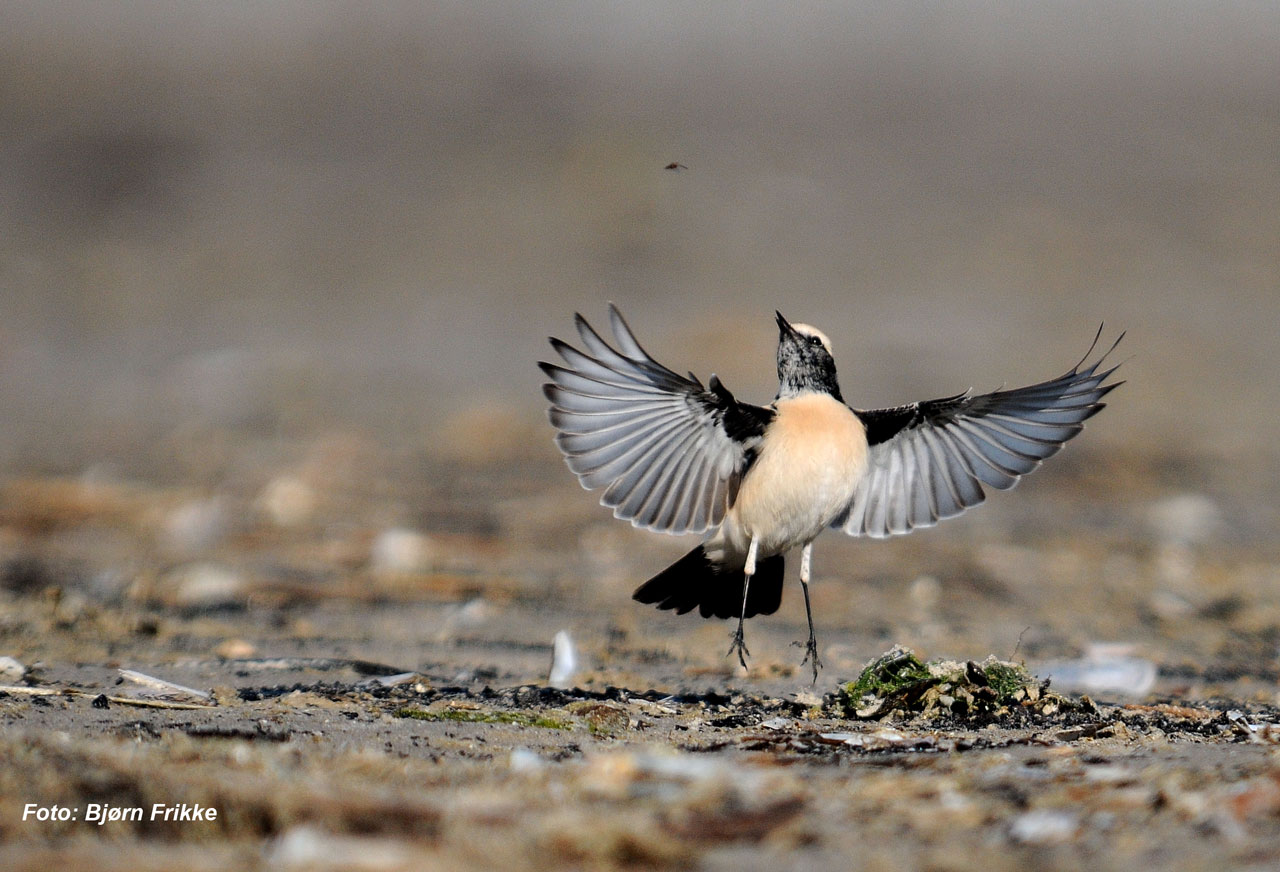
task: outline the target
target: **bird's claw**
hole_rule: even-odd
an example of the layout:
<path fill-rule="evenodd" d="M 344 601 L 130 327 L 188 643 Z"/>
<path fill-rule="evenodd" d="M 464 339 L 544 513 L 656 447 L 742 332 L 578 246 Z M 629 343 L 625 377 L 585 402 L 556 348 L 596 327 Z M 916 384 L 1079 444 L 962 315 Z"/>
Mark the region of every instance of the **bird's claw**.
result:
<path fill-rule="evenodd" d="M 811 636 L 806 644 L 798 641 L 791 643 L 797 647 L 804 647 L 806 653 L 800 665 L 811 664 L 813 675 L 812 684 L 816 684 L 818 672 L 823 666 L 818 654 L 816 638 Z"/>
<path fill-rule="evenodd" d="M 733 634 L 730 648 L 726 655 L 733 655 L 736 651 L 740 664 L 745 668 L 747 667 L 746 658 L 750 653 L 745 644 L 744 637 L 740 629 Z"/>

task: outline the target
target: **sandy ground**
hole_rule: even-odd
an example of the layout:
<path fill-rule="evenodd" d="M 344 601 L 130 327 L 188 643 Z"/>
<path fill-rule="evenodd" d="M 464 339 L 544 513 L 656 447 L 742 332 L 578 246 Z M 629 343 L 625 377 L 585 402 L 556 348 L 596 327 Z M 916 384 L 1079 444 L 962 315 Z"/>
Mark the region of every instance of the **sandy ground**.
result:
<path fill-rule="evenodd" d="M 299 475 L 255 493 L 219 495 L 101 480 L 24 478 L 4 489 L 4 642 L 26 671 L 0 699 L 0 827 L 6 869 L 72 862 L 112 868 L 450 868 L 518 863 L 532 868 L 651 866 L 925 868 L 1268 868 L 1280 849 L 1280 760 L 1276 751 L 1276 561 L 1269 543 L 1208 544 L 1187 533 L 1210 507 L 1073 474 L 1088 445 L 986 507 L 990 520 L 883 544 L 822 539 L 814 602 L 825 668 L 814 686 L 799 662 L 804 613 L 794 590 L 777 616 L 748 624 L 752 668 L 744 673 L 726 656 L 728 625 L 651 611 L 628 600 L 629 587 L 676 553 L 674 543 L 621 528 L 570 483 L 556 461 L 488 470 L 489 484 L 510 496 L 485 512 L 460 510 L 430 535 L 333 521 L 376 515 L 378 503 L 410 492 L 440 513 L 458 478 L 479 482 L 481 470 L 423 464 L 372 502 Z M 929 657 L 1014 657 L 1032 669 L 1078 659 L 1098 640 L 1129 643 L 1128 660 L 1159 668 L 1155 683 L 1134 694 L 1101 690 L 1094 709 L 1039 713 L 1017 707 L 986 715 L 845 719 L 833 695 L 866 661 L 900 642 Z M 580 661 L 569 690 L 546 688 L 554 634 L 569 633 Z M 215 821 L 151 820 L 154 805 L 217 809 Z M 68 809 L 74 820 L 22 820 L 27 805 Z M 134 670 L 199 692 L 162 692 L 120 670 Z M 146 819 L 88 822 L 108 807 Z M 1068 519 L 1050 528 L 1034 521 L 1039 511 Z"/>
<path fill-rule="evenodd" d="M 720 4 L 264 4 L 5 4 L 0 39 L 0 659 L 0 807 L 2 868 L 451 868 L 1273 869 L 1280 858 L 1280 683 L 1280 386 L 1279 202 L 1280 14 L 1268 4 L 1130 3 L 762 6 L 728 14 Z M 824 669 L 814 685 L 800 662 L 805 617 L 794 578 L 778 615 L 748 624 L 749 671 L 727 659 L 729 626 L 640 607 L 629 592 L 692 545 L 618 523 L 575 483 L 553 448 L 535 365 L 578 310 L 598 320 L 614 299 L 655 357 L 763 403 L 773 394 L 774 308 L 831 334 L 845 397 L 864 408 L 1032 382 L 1065 371 L 1103 321 L 1127 380 L 1081 437 L 1015 490 L 937 528 L 890 542 L 819 539 L 813 596 Z M 837 688 L 898 643 L 928 658 L 1016 660 L 1092 706 L 850 720 L 834 702 Z M 547 689 L 554 637 L 565 632 L 579 659 L 567 689 Z"/>

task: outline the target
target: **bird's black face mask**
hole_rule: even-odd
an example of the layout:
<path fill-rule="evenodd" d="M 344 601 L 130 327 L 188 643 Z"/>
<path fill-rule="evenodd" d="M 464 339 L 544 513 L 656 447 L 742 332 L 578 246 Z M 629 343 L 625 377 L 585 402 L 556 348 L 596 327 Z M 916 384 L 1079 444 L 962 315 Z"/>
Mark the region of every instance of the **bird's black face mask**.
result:
<path fill-rule="evenodd" d="M 780 313 L 775 312 L 780 333 L 777 354 L 777 364 L 779 384 L 779 397 L 793 396 L 810 391 L 826 393 L 843 403 L 837 380 L 835 363 L 821 336 L 815 331 L 802 325 L 798 329 L 789 323 Z"/>

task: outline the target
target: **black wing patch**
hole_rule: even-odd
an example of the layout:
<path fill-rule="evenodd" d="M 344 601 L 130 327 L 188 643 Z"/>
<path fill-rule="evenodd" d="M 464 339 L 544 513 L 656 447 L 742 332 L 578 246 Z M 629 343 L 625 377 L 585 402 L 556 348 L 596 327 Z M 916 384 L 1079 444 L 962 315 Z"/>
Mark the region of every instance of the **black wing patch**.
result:
<path fill-rule="evenodd" d="M 998 489 L 1009 489 L 1083 429 L 1084 422 L 1105 407 L 1100 399 L 1124 382 L 1105 383 L 1117 367 L 1098 369 L 1123 337 L 1123 333 L 1095 363 L 1084 366 L 1101 334 L 1101 328 L 1084 359 L 1061 377 L 1026 387 L 978 395 L 967 393 L 894 408 L 868 411 L 854 410 L 866 428 L 869 447 L 868 468 L 848 508 L 831 524 L 851 535 L 883 537 L 937 524 L 938 520 L 959 514 L 986 499 L 983 484 Z"/>
<path fill-rule="evenodd" d="M 921 426 L 927 423 L 944 423 L 971 398 L 967 392 L 949 397 L 880 410 L 854 410 L 866 429 L 866 437 L 871 447 L 891 439 L 903 430 Z"/>
<path fill-rule="evenodd" d="M 601 338 L 580 314 L 574 318 L 585 352 L 555 338 L 550 342 L 566 364 L 539 363 L 550 380 L 543 392 L 551 402 L 550 420 L 558 432 L 556 442 L 585 489 L 605 488 L 601 503 L 613 508 L 615 516 L 641 527 L 669 533 L 703 532 L 719 524 L 735 496 L 741 479 L 772 416 L 772 409 L 739 403 L 714 375 L 708 389 L 695 376 L 683 377 L 653 360 L 641 347 L 618 310 L 611 304 L 608 312 L 616 348 Z"/>

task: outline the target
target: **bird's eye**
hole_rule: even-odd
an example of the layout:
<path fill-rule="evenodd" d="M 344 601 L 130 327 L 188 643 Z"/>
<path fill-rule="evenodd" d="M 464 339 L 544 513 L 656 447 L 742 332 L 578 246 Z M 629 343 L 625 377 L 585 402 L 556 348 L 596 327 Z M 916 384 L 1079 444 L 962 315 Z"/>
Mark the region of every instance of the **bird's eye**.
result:
<path fill-rule="evenodd" d="M 815 345 L 821 345 L 821 339 L 817 336 L 810 336 L 809 339 L 810 344 Z"/>

